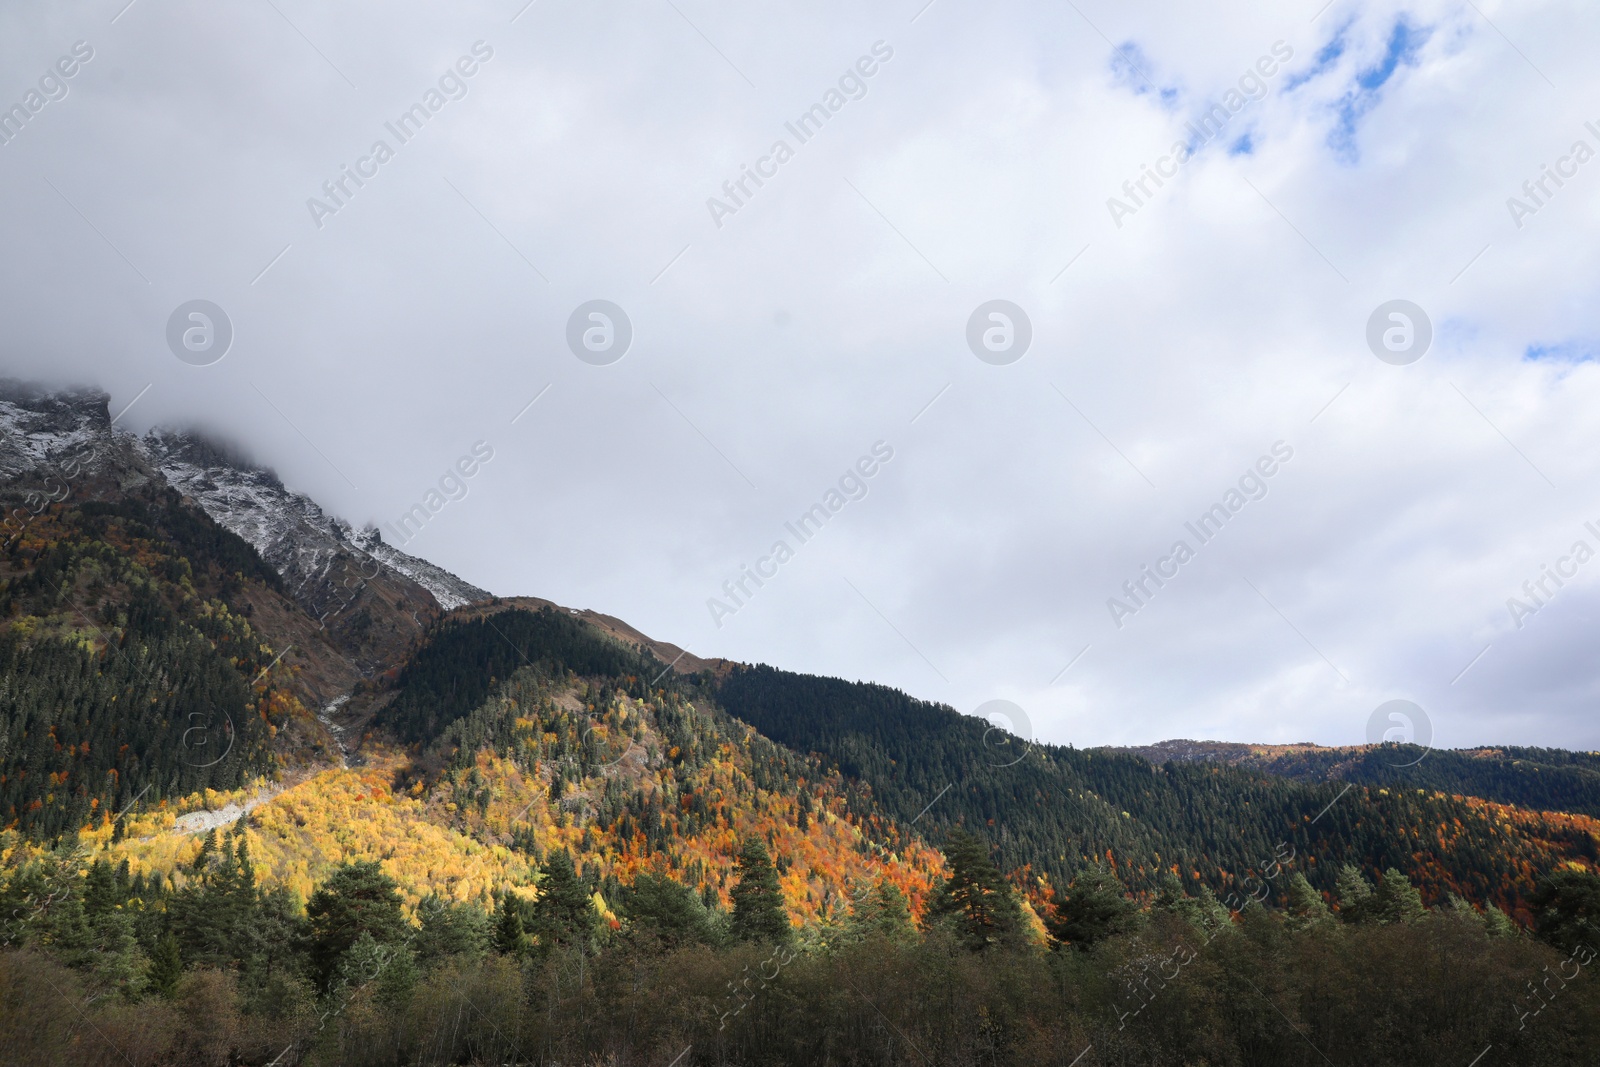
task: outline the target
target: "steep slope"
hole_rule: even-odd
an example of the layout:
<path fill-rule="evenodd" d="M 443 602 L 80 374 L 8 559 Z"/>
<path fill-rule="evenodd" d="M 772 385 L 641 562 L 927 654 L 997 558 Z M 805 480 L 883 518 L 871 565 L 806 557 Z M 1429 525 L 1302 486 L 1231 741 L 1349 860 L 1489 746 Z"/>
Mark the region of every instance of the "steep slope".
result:
<path fill-rule="evenodd" d="M 327 515 L 315 502 L 286 488 L 272 471 L 253 464 L 221 446 L 192 434 L 158 429 L 139 442 L 140 450 L 172 485 L 206 512 L 215 522 L 246 540 L 281 575 L 290 594 L 322 625 L 328 628 L 366 676 L 392 666 L 438 612 L 489 599 L 489 594 L 434 565 L 388 546 L 374 527 L 358 531 L 342 519 Z"/>
<path fill-rule="evenodd" d="M 796 751 L 814 753 L 868 788 L 884 814 L 934 836 L 957 824 L 989 837 L 1010 867 L 1029 865 L 1060 883 L 1088 863 L 1110 862 L 1126 883 L 1149 889 L 1164 870 L 1226 894 L 1256 878 L 1266 880 L 1268 897 L 1281 899 L 1286 886 L 1265 873 L 1287 854 L 1317 887 L 1331 891 L 1339 866 L 1348 861 L 1376 874 L 1393 865 L 1417 880 L 1431 901 L 1452 893 L 1519 909 L 1539 874 L 1570 860 L 1593 866 L 1600 852 L 1593 818 L 1507 808 L 1424 788 L 1397 789 L 1293 780 L 1219 762 L 1150 762 L 1136 755 L 1026 743 L 992 731 L 987 723 L 881 686 L 799 675 L 763 666 L 734 668 L 715 687 L 716 698 L 729 712 Z"/>

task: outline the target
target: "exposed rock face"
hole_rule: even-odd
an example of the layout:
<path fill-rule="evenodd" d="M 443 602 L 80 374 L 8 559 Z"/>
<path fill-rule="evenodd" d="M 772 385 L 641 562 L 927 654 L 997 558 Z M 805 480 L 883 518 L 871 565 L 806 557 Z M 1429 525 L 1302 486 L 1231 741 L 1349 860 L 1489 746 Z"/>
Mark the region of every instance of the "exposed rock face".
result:
<path fill-rule="evenodd" d="M 87 499 L 116 500 L 125 496 L 174 491 L 223 527 L 247 541 L 282 578 L 288 594 L 310 616 L 318 636 L 344 656 L 357 675 L 368 677 L 394 664 L 440 612 L 491 599 L 489 593 L 432 564 L 385 544 L 377 529 L 356 530 L 346 520 L 326 514 L 312 499 L 287 488 L 271 470 L 255 464 L 226 447 L 193 433 L 156 429 L 142 439 L 114 426 L 105 392 L 88 389 L 51 393 L 13 381 L 0 381 L 0 495 L 9 510 L 23 504 L 21 518 L 44 503 Z M 300 647 L 313 638 L 301 632 Z"/>

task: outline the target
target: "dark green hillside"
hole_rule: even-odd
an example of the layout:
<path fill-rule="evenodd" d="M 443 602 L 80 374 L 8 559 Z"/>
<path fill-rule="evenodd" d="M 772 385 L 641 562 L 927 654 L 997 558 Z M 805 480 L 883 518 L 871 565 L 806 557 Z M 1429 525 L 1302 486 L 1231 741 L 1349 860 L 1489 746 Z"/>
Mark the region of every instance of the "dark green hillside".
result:
<path fill-rule="evenodd" d="M 1275 775 L 1306 781 L 1341 780 L 1369 785 L 1421 788 L 1477 797 L 1538 810 L 1578 813 L 1600 817 L 1600 755 L 1540 748 L 1511 747 L 1479 750 L 1423 750 L 1412 745 L 1352 750 L 1342 749 L 1313 749 L 1275 755 L 1246 757 L 1241 763 Z"/>
<path fill-rule="evenodd" d="M 0 826 L 19 830 L 27 837 L 52 839 L 120 811 L 136 799 L 148 804 L 206 789 L 233 789 L 272 768 L 271 738 L 291 707 L 271 688 L 255 684 L 273 657 L 244 615 L 229 606 L 247 582 L 276 589 L 279 579 L 244 542 L 165 494 L 149 501 L 92 502 L 48 507 L 0 549 Z"/>
<path fill-rule="evenodd" d="M 408 743 L 434 740 L 446 727 L 479 707 L 499 684 L 523 666 L 539 665 L 588 677 L 626 678 L 631 696 L 641 696 L 646 685 L 664 669 L 657 660 L 599 634 L 595 629 L 547 607 L 535 612 L 518 608 L 464 621 L 448 621 L 439 626 L 396 678 L 397 697 L 383 714 L 384 724 L 399 738 Z"/>
<path fill-rule="evenodd" d="M 1128 885 L 1152 890 L 1161 871 L 1174 870 L 1192 887 L 1202 883 L 1225 893 L 1265 867 L 1287 842 L 1298 858 L 1296 865 L 1319 888 L 1331 890 L 1339 864 L 1353 862 L 1375 874 L 1393 865 L 1409 874 L 1437 901 L 1451 892 L 1516 908 L 1531 889 L 1533 877 L 1567 858 L 1596 859 L 1595 840 L 1586 829 L 1558 821 L 1512 828 L 1478 806 L 1428 791 L 1354 787 L 1341 797 L 1338 783 L 1303 782 L 1217 763 L 1156 765 L 1134 756 L 1037 744 L 1013 766 L 1021 741 L 1000 746 L 988 723 L 882 686 L 794 674 L 762 666 L 734 669 L 715 690 L 724 708 L 778 742 L 820 756 L 866 786 L 883 812 L 936 841 L 957 824 L 979 833 L 997 846 L 1002 864 L 1049 873 L 1059 885 L 1087 864 L 1111 859 Z"/>

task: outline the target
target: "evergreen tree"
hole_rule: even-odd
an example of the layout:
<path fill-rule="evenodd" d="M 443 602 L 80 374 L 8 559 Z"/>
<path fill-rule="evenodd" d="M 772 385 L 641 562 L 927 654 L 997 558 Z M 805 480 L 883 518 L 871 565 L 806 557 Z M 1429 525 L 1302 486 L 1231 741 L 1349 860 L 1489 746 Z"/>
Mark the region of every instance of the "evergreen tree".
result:
<path fill-rule="evenodd" d="M 645 873 L 637 876 L 632 884 L 618 895 L 623 913 L 630 923 L 630 934 L 636 937 L 650 937 L 668 948 L 691 942 L 707 942 L 710 938 L 709 917 L 706 909 L 694 891 L 665 875 L 658 876 Z"/>
<path fill-rule="evenodd" d="M 1064 893 L 1058 892 L 1054 901 L 1055 915 L 1048 928 L 1055 940 L 1076 949 L 1086 950 L 1111 937 L 1131 932 L 1139 927 L 1141 916 L 1137 904 L 1128 898 L 1122 885 L 1111 871 L 1101 865 L 1094 865 L 1078 873 Z"/>
<path fill-rule="evenodd" d="M 1336 897 L 1339 907 L 1339 916 L 1342 922 L 1349 924 L 1358 924 L 1373 921 L 1373 888 L 1356 865 L 1346 863 L 1341 867 L 1336 880 Z"/>
<path fill-rule="evenodd" d="M 1420 920 L 1426 913 L 1420 893 L 1398 869 L 1390 867 L 1385 872 L 1371 900 L 1371 914 L 1378 923 L 1412 923 Z"/>
<path fill-rule="evenodd" d="M 943 850 L 951 873 L 935 893 L 928 910 L 931 921 L 948 925 L 963 945 L 976 952 L 993 945 L 1016 946 L 1023 941 L 1023 918 L 1015 892 L 996 867 L 985 843 L 958 828 L 951 833 Z"/>
<path fill-rule="evenodd" d="M 378 862 L 356 861 L 338 867 L 314 893 L 306 908 L 310 926 L 310 946 L 313 965 L 324 988 L 334 977 L 343 956 L 364 932 L 381 944 L 391 944 L 404 938 L 409 928 L 402 911 L 396 883 L 381 871 Z"/>
<path fill-rule="evenodd" d="M 183 966 L 177 937 L 169 930 L 161 937 L 151 958 L 148 976 L 151 989 L 167 1000 L 174 996 L 183 971 Z"/>
<path fill-rule="evenodd" d="M 730 932 L 736 940 L 787 944 L 794 935 L 783 902 L 777 874 L 765 844 L 759 837 L 751 836 L 745 843 L 736 862 L 738 880 L 731 892 L 733 907 Z"/>
<path fill-rule="evenodd" d="M 883 879 L 870 889 L 853 907 L 846 923 L 846 940 L 859 941 L 879 937 L 894 943 L 909 943 L 916 938 L 916 930 L 907 899 L 898 886 Z"/>
<path fill-rule="evenodd" d="M 528 949 L 528 941 L 522 919 L 520 902 L 516 896 L 508 891 L 503 894 L 495 915 L 493 933 L 493 948 L 501 955 L 519 956 Z"/>
<path fill-rule="evenodd" d="M 1600 951 L 1600 876 L 1588 870 L 1564 869 L 1549 874 L 1539 885 L 1530 902 L 1535 918 L 1535 927 L 1538 938 L 1570 954 L 1583 947 L 1590 952 Z"/>
<path fill-rule="evenodd" d="M 570 853 L 564 848 L 550 853 L 538 887 L 539 894 L 532 907 L 532 934 L 536 937 L 541 950 L 576 947 L 586 950 L 592 947 L 597 916 L 589 893 L 578 876 Z"/>
<path fill-rule="evenodd" d="M 1287 925 L 1294 930 L 1321 928 L 1331 925 L 1334 921 L 1334 916 L 1321 895 L 1300 872 L 1296 871 L 1290 877 L 1287 891 L 1288 901 Z"/>
<path fill-rule="evenodd" d="M 471 904 L 453 903 L 431 893 L 420 901 L 417 911 L 420 927 L 413 944 L 419 965 L 430 970 L 445 959 L 454 956 L 477 957 L 490 945 L 494 935 L 491 921 L 481 908 Z M 523 933 L 519 920 L 517 934 Z"/>

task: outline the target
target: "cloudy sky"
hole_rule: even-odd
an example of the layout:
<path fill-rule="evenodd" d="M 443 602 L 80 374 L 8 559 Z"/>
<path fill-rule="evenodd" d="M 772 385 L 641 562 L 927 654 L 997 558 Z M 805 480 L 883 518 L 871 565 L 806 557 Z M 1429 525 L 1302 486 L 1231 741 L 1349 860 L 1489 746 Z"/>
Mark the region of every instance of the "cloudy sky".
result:
<path fill-rule="evenodd" d="M 1600 747 L 1594 634 L 1600 610 L 1600 427 L 1599 243 L 1600 12 L 1575 0 L 1179 4 L 903 2 L 731 5 L 699 0 L 422 4 L 106 0 L 0 10 L 0 144 L 0 372 L 37 380 L 101 384 L 128 426 L 209 425 L 352 522 L 395 523 L 480 441 L 494 456 L 404 547 L 500 594 L 533 594 L 610 613 L 697 652 L 888 683 L 969 712 L 992 698 L 1015 701 L 1040 739 L 1081 745 L 1192 738 L 1359 743 L 1385 700 L 1423 707 L 1436 745 L 1512 743 Z M 233 336 L 221 359 L 189 318 L 195 299 L 220 307 Z M 785 527 L 819 503 L 830 517 L 807 542 Z M 1219 532 L 1188 529 L 1217 504 Z"/>

